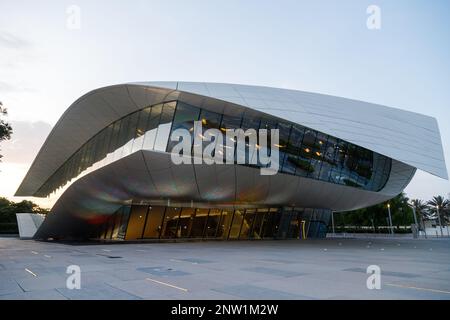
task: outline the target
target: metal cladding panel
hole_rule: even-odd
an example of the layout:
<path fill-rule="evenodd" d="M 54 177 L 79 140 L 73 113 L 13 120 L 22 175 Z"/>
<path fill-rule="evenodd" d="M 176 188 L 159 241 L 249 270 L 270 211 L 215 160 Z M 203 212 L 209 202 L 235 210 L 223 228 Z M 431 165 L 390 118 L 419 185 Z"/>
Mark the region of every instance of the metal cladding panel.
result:
<path fill-rule="evenodd" d="M 22 183 L 16 193 L 17 196 L 33 196 L 53 173 L 79 148 L 98 132 L 114 121 L 146 106 L 176 99 L 183 95 L 203 106 L 208 106 L 218 112 L 250 112 L 254 110 L 297 123 L 353 143 L 430 173 L 443 178 L 448 179 L 438 126 L 435 119 L 427 116 L 369 103 L 319 94 L 284 89 L 230 84 L 182 82 L 147 82 L 118 85 L 97 89 L 83 96 L 72 104 L 59 120 L 45 142 Z M 172 186 L 172 192 L 176 192 L 176 186 Z"/>
<path fill-rule="evenodd" d="M 145 151 L 141 150 L 111 163 L 88 174 L 75 181 L 59 198 L 36 234 L 37 239 L 81 237 L 105 222 L 108 215 L 112 215 L 119 207 L 126 203 L 157 203 L 164 205 L 176 203 L 194 207 L 198 205 L 241 208 L 247 206 L 279 207 L 287 205 L 343 211 L 366 207 L 390 199 L 392 195 L 362 190 L 306 178 L 282 174 L 271 176 L 260 176 L 259 169 L 232 165 L 184 165 L 183 177 L 174 176 L 180 172 L 171 165 L 170 154 L 153 151 Z M 254 188 L 244 181 L 251 178 Z"/>
<path fill-rule="evenodd" d="M 178 82 L 177 90 L 210 97 L 241 105 L 253 109 L 284 119 L 304 125 L 374 151 L 442 178 L 448 179 L 440 134 L 437 122 L 434 118 L 411 112 L 370 103 L 326 95 L 292 90 L 244 85 L 213 83 Z M 142 84 L 164 86 L 164 82 L 155 83 L 150 82 Z"/>

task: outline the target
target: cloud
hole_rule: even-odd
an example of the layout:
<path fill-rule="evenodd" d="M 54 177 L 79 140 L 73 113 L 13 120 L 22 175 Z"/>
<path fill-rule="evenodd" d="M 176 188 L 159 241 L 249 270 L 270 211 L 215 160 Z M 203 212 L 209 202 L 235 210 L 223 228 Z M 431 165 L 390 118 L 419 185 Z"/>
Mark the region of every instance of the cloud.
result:
<path fill-rule="evenodd" d="M 31 46 L 31 43 L 24 39 L 11 33 L 4 30 L 0 30 L 0 47 L 19 50 L 21 49 L 25 49 Z"/>
<path fill-rule="evenodd" d="M 52 127 L 50 124 L 42 121 L 37 122 L 19 121 L 9 121 L 13 129 L 13 133 L 10 140 L 2 142 L 0 146 L 1 150 L 0 152 L 3 156 L 2 161 L 4 163 L 29 164 L 33 161 L 43 143 L 50 132 Z"/>
<path fill-rule="evenodd" d="M 4 93 L 23 92 L 30 92 L 34 91 L 30 88 L 19 84 L 13 84 L 5 82 L 0 80 L 0 93 Z"/>

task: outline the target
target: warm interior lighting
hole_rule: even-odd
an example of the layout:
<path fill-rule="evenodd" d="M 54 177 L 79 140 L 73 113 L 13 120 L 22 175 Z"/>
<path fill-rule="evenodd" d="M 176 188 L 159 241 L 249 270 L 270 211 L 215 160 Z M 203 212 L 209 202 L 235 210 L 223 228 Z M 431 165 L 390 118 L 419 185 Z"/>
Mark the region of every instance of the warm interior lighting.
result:
<path fill-rule="evenodd" d="M 317 156 L 321 156 L 321 153 L 317 151 L 316 154 Z"/>
<path fill-rule="evenodd" d="M 305 150 L 305 152 L 309 153 L 311 151 L 309 150 L 311 149 L 307 148 L 303 150 Z"/>
<path fill-rule="evenodd" d="M 203 122 L 201 123 L 205 125 L 207 122 L 207 120 L 203 118 L 201 121 Z"/>

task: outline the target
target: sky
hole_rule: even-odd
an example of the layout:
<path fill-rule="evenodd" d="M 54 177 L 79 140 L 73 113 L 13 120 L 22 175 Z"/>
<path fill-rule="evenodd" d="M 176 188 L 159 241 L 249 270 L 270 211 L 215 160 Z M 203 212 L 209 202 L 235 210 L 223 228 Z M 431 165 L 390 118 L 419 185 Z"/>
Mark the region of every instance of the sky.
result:
<path fill-rule="evenodd" d="M 295 89 L 333 95 L 376 103 L 424 114 L 437 118 L 441 132 L 448 169 L 450 158 L 450 17 L 450 1 L 402 0 L 389 1 L 373 0 L 314 1 L 208 0 L 52 1 L 0 0 L 0 99 L 9 111 L 8 120 L 13 124 L 14 134 L 11 141 L 0 143 L 2 158 L 0 165 L 0 195 L 16 200 L 13 195 L 50 130 L 70 104 L 84 94 L 96 88 L 113 84 L 141 81 L 190 81 L 235 83 Z M 450 182 L 419 171 L 406 190 L 410 198 L 428 199 L 437 194 L 449 196 Z M 375 4 L 380 10 L 380 29 L 367 28 L 367 7 Z M 45 200 L 32 199 L 45 206 Z"/>

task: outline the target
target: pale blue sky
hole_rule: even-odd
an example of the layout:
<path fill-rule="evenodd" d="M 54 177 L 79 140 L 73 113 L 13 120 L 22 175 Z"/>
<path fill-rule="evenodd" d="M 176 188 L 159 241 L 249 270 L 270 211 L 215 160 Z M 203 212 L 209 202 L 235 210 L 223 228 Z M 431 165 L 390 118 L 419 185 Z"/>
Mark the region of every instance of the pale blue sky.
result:
<path fill-rule="evenodd" d="M 9 107 L 10 119 L 14 121 L 42 121 L 53 125 L 72 102 L 85 93 L 95 88 L 116 83 L 157 80 L 174 80 L 241 83 L 288 88 L 317 92 L 372 102 L 426 114 L 437 118 L 440 126 L 447 162 L 450 161 L 450 87 L 450 32 L 450 1 L 374 0 L 315 1 L 207 0 L 119 1 L 36 1 L 2 0 L 0 4 L 0 100 Z M 12 195 L 30 164 L 29 160 L 23 162 L 8 156 L 6 144 L 0 176 L 0 195 Z M 411 197 L 428 198 L 435 194 L 447 195 L 450 191 L 450 182 L 419 172 L 407 190 Z M 66 29 L 66 10 L 69 5 L 78 5 L 81 10 L 81 30 Z M 381 30 L 367 30 L 367 7 L 373 3 L 381 8 Z M 18 145 L 27 141 L 14 141 Z"/>

